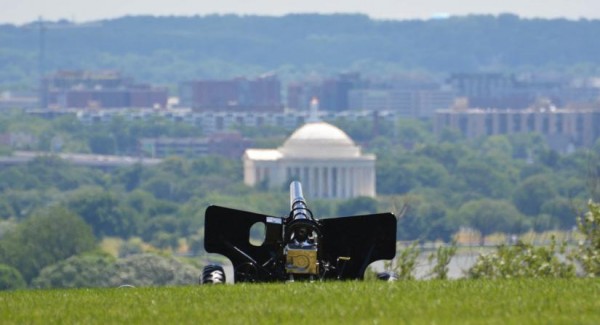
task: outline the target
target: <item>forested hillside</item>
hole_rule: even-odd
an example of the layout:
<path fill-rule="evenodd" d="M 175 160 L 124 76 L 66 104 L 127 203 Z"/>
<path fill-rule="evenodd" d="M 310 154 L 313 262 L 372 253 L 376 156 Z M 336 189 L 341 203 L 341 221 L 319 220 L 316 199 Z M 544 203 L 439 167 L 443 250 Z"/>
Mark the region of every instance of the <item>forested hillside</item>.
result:
<path fill-rule="evenodd" d="M 285 79 L 308 75 L 313 72 L 325 74 L 351 70 L 377 76 L 409 72 L 438 73 L 473 71 L 497 71 L 558 72 L 578 75 L 599 73 L 600 43 L 596 41 L 600 31 L 600 21 L 521 19 L 514 15 L 456 17 L 438 20 L 386 21 L 374 20 L 362 15 L 313 15 L 303 14 L 279 17 L 240 16 L 166 17 L 127 17 L 96 22 L 86 25 L 75 25 L 68 22 L 44 23 L 44 70 L 67 69 L 119 69 L 141 81 L 173 85 L 182 80 L 194 78 L 226 78 L 234 76 L 250 76 L 274 70 Z M 36 21 L 24 26 L 0 25 L 0 84 L 2 88 L 30 88 L 35 86 L 39 69 L 40 27 Z"/>

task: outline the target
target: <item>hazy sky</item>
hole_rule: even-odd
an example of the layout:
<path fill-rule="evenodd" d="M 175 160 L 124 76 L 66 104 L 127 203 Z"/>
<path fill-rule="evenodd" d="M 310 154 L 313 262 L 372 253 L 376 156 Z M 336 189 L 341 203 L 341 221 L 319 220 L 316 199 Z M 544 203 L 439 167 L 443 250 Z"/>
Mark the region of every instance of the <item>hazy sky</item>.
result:
<path fill-rule="evenodd" d="M 473 13 L 488 13 L 495 14 L 507 12 L 513 13 L 526 17 L 543 17 L 548 18 L 563 17 L 571 19 L 588 18 L 600 18 L 600 1 L 596 0 L 0 0 L 0 23 L 11 23 L 20 24 L 33 21 L 40 17 L 50 20 L 56 20 L 64 18 L 79 22 L 132 15 L 148 14 L 155 15 L 203 15 L 215 13 L 257 14 L 264 15 L 280 15 L 299 12 L 304 13 L 364 13 L 374 18 L 389 19 L 428 18 L 439 14 L 462 15 Z"/>

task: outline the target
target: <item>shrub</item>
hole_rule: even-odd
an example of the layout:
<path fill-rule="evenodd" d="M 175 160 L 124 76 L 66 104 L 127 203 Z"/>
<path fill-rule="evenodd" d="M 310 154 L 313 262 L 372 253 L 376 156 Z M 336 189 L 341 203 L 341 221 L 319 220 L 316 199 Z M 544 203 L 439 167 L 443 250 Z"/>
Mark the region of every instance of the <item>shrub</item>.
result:
<path fill-rule="evenodd" d="M 94 287 L 117 287 L 122 285 L 145 286 L 178 285 L 187 285 L 196 284 L 201 271 L 194 266 L 180 262 L 172 257 L 166 257 L 150 254 L 139 254 L 116 260 L 110 256 L 95 253 L 72 257 L 43 269 L 39 277 L 33 280 L 32 286 L 38 288 L 71 288 Z"/>
<path fill-rule="evenodd" d="M 391 268 L 393 272 L 395 272 L 399 280 L 411 280 L 415 279 L 414 273 L 416 268 L 417 264 L 416 262 L 420 254 L 420 250 L 418 247 L 418 242 L 414 241 L 412 244 L 401 250 L 397 257 L 393 266 L 392 267 L 392 263 L 387 263 L 385 267 L 389 269 Z"/>
<path fill-rule="evenodd" d="M 197 268 L 191 265 L 182 263 L 171 257 L 166 257 L 150 254 L 138 254 L 120 260 L 115 264 L 116 272 L 111 278 L 111 286 L 118 286 L 126 284 L 137 286 L 179 285 L 189 285 L 197 283 L 200 272 Z"/>
<path fill-rule="evenodd" d="M 0 240 L 0 262 L 17 268 L 25 280 L 29 282 L 38 275 L 42 268 L 46 267 L 66 258 L 91 250 L 95 247 L 95 243 L 91 228 L 78 216 L 72 212 L 60 207 L 54 207 L 43 210 L 39 210 L 16 227 L 15 231 L 8 234 Z"/>
<path fill-rule="evenodd" d="M 577 221 L 579 231 L 584 235 L 585 240 L 581 241 L 575 251 L 570 255 L 570 259 L 578 262 L 584 271 L 586 276 L 591 277 L 595 277 L 600 276 L 600 204 L 590 201 L 588 205 L 589 210 L 583 217 L 579 217 Z"/>
<path fill-rule="evenodd" d="M 32 287 L 37 288 L 71 288 L 94 287 L 104 287 L 109 286 L 111 276 L 115 273 L 114 258 L 108 254 L 96 253 L 92 253 L 82 255 L 74 256 L 42 269 L 39 276 L 32 281 Z"/>
<path fill-rule="evenodd" d="M 501 278 L 535 278 L 539 277 L 554 278 L 569 278 L 575 276 L 575 269 L 574 265 L 560 261 L 557 254 L 564 254 L 565 244 L 557 249 L 556 242 L 553 237 L 550 247 L 534 247 L 533 245 L 524 243 L 520 241 L 514 246 L 500 245 L 494 253 L 480 256 L 473 267 L 468 270 L 468 276 L 471 278 L 486 278 L 490 279 Z"/>
<path fill-rule="evenodd" d="M 456 254 L 457 248 L 456 242 L 452 242 L 451 246 L 439 246 L 436 252 L 429 255 L 428 259 L 430 263 L 435 259 L 436 263 L 430 273 L 431 276 L 436 279 L 447 279 L 449 270 L 448 266 L 451 260 L 454 256 Z"/>
<path fill-rule="evenodd" d="M 11 290 L 25 288 L 26 284 L 22 276 L 18 270 L 8 265 L 0 264 L 0 290 Z"/>

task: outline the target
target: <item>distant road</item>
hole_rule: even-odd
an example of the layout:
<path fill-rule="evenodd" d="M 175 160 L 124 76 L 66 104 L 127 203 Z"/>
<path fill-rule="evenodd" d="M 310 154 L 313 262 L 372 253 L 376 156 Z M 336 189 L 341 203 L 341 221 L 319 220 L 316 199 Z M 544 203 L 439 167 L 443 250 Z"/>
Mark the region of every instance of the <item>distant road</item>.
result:
<path fill-rule="evenodd" d="M 160 163 L 163 159 L 124 156 L 86 154 L 72 153 L 56 153 L 32 151 L 14 151 L 11 156 L 0 156 L 0 165 L 4 166 L 9 165 L 15 165 L 27 163 L 37 157 L 52 156 L 57 156 L 75 165 L 108 169 L 138 164 L 145 165 L 155 165 Z"/>

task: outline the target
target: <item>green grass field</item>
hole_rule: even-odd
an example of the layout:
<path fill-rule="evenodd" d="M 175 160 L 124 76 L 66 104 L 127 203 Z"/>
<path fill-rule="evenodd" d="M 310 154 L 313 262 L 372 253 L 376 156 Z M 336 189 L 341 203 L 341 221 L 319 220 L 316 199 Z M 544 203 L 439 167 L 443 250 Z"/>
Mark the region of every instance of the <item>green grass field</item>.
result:
<path fill-rule="evenodd" d="M 178 287 L 63 290 L 37 290 L 6 292 L 0 293 L 0 324 L 60 323 L 103 324 L 121 323 L 156 324 L 204 323 L 253 324 L 305 323 L 396 324 L 600 324 L 600 279 L 544 280 L 525 280 L 480 281 L 474 280 L 442 281 L 352 282 L 304 283 Z"/>

